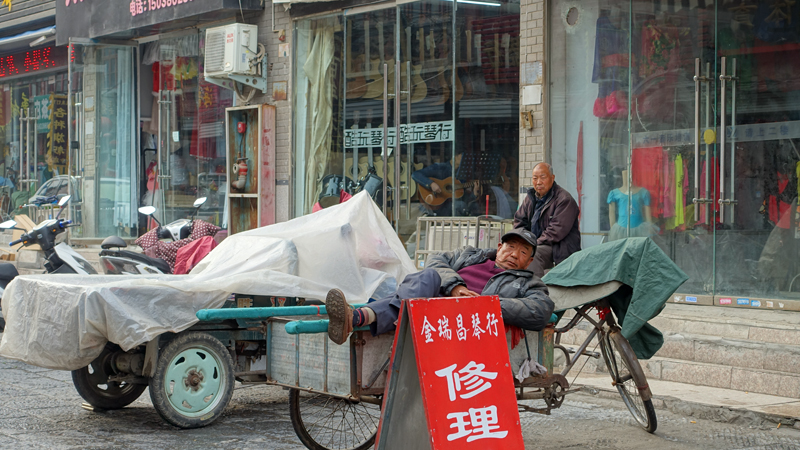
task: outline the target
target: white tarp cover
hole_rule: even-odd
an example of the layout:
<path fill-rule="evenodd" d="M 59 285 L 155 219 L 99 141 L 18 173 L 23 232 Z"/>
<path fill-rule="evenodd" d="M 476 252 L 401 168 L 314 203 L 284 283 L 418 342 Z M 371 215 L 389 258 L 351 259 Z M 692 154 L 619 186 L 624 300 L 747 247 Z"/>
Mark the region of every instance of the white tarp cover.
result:
<path fill-rule="evenodd" d="M 389 293 L 414 267 L 393 229 L 367 194 L 363 192 L 342 204 L 286 222 L 231 235 L 209 254 L 187 275 L 126 276 L 53 274 L 20 276 L 8 285 L 2 299 L 2 310 L 7 324 L 0 343 L 0 355 L 50 369 L 72 370 L 84 367 L 100 354 L 107 341 L 118 343 L 125 351 L 145 343 L 166 332 L 180 332 L 197 322 L 195 314 L 199 309 L 221 307 L 231 293 L 254 295 L 295 296 L 323 300 L 331 287 L 341 288 L 351 303 L 365 302 L 371 297 Z"/>

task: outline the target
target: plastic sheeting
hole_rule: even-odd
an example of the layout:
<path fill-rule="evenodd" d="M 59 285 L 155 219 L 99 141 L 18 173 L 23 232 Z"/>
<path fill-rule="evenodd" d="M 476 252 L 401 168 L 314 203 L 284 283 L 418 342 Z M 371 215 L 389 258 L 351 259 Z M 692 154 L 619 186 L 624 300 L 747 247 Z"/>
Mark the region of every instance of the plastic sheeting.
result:
<path fill-rule="evenodd" d="M 100 354 L 107 341 L 115 342 L 127 351 L 164 333 L 182 331 L 197 322 L 195 314 L 199 309 L 221 307 L 230 294 L 289 296 L 324 299 L 330 287 L 340 288 L 350 302 L 357 303 L 392 292 L 398 282 L 415 269 L 393 229 L 365 192 L 344 203 L 289 221 L 229 236 L 187 275 L 121 276 L 93 275 L 42 275 L 20 276 L 9 284 L 2 299 L 2 308 L 7 324 L 0 343 L 0 355 L 50 369 L 72 370 L 84 367 Z"/>

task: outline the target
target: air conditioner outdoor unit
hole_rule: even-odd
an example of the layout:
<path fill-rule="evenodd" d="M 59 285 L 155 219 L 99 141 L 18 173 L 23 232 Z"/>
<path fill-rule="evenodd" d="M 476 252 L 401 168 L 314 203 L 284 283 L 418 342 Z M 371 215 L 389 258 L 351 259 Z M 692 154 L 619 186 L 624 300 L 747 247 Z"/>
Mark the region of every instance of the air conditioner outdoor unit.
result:
<path fill-rule="evenodd" d="M 225 78 L 230 74 L 249 75 L 256 75 L 256 64 L 251 66 L 250 60 L 256 56 L 257 48 L 257 34 L 258 26 L 238 23 L 206 29 L 204 69 L 204 77 Z"/>

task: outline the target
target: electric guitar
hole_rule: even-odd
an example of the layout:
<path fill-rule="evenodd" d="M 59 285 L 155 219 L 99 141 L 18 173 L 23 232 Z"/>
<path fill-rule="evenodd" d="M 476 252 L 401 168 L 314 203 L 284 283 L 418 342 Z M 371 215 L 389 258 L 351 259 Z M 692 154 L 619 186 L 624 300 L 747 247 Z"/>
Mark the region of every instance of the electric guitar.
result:
<path fill-rule="evenodd" d="M 431 178 L 431 181 L 436 183 L 441 188 L 442 192 L 437 194 L 431 190 L 421 185 L 417 186 L 420 199 L 429 206 L 436 207 L 441 205 L 448 199 L 452 198 L 459 199 L 464 195 L 464 190 L 479 185 L 491 184 L 491 181 L 475 181 L 463 183 L 456 180 L 454 183 L 452 176 L 442 180 Z"/>

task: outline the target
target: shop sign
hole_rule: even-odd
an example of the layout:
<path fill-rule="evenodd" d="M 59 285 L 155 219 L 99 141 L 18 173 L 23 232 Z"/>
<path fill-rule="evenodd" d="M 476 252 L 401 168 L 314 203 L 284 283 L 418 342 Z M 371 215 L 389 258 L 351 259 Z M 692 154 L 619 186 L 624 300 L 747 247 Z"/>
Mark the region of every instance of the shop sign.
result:
<path fill-rule="evenodd" d="M 66 48 L 47 47 L 39 49 L 31 50 L 0 56 L 0 79 L 5 78 L 24 75 L 31 75 L 44 70 L 56 68 L 67 68 L 67 52 Z"/>
<path fill-rule="evenodd" d="M 36 125 L 37 133 L 47 132 L 50 123 L 51 109 L 51 95 L 42 95 L 40 96 L 34 96 L 33 101 L 34 115 L 36 119 Z"/>
<path fill-rule="evenodd" d="M 395 369 L 405 359 L 415 361 L 425 422 L 419 431 L 427 430 L 426 442 L 434 449 L 513 449 L 524 448 L 503 320 L 498 296 L 483 296 L 467 298 L 416 299 L 404 302 L 400 325 L 404 327 L 403 340 L 410 333 L 413 349 L 399 345 L 397 336 L 392 364 Z M 386 407 L 392 409 L 406 401 L 413 401 L 399 383 L 390 379 Z M 392 448 L 390 443 L 397 443 L 400 436 L 387 435 L 385 428 L 379 438 L 377 448 Z M 412 430 L 399 433 L 396 425 L 387 427 L 406 437 Z M 407 420 L 390 413 L 390 417 L 403 421 Z M 408 374 L 402 371 L 393 373 Z"/>
<path fill-rule="evenodd" d="M 125 33 L 122 37 L 129 38 L 133 30 L 187 18 L 200 19 L 204 16 L 208 16 L 210 20 L 218 20 L 219 12 L 227 10 L 238 12 L 263 10 L 262 0 L 130 0 L 109 2 L 100 0 L 62 0 L 56 2 L 56 44 L 61 45 L 67 44 L 70 38 L 93 38 L 112 36 L 116 33 Z M 150 33 L 144 31 L 143 36 Z M 96 19 L 102 16 L 102 20 Z"/>
<path fill-rule="evenodd" d="M 783 139 L 800 139 L 800 121 L 787 121 L 785 122 L 773 122 L 732 126 L 726 127 L 726 142 L 756 142 Z M 694 144 L 694 129 L 681 129 L 679 130 L 668 130 L 636 133 L 632 134 L 634 148 L 662 147 L 692 145 Z M 710 128 L 709 131 L 719 131 Z"/>
<path fill-rule="evenodd" d="M 66 173 L 67 157 L 67 107 L 68 109 L 67 95 L 50 95 L 50 110 L 48 140 L 48 151 L 49 155 L 46 155 L 46 162 L 48 157 L 51 158 L 51 163 L 59 168 L 59 173 Z"/>
<path fill-rule="evenodd" d="M 454 121 L 450 121 L 431 122 L 411 124 L 401 124 L 400 128 L 401 138 L 400 145 L 419 143 L 446 142 L 454 141 Z M 383 147 L 383 128 L 368 128 L 366 129 L 345 129 L 345 148 Z M 396 128 L 391 126 L 388 130 L 388 146 L 393 148 L 396 144 Z"/>

